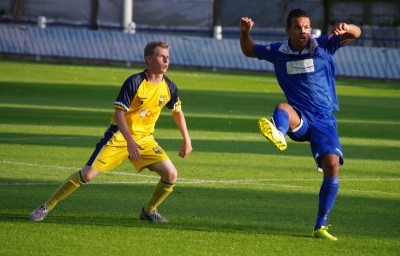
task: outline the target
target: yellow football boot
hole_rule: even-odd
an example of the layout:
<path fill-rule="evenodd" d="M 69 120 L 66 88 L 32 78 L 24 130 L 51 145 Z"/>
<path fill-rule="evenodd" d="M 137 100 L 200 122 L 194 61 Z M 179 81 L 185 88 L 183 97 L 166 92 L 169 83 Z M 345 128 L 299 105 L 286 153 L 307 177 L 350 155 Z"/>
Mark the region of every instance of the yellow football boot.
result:
<path fill-rule="evenodd" d="M 313 231 L 312 233 L 312 237 L 314 238 L 318 238 L 334 241 L 338 240 L 337 239 L 337 238 L 331 235 L 328 231 L 328 226 L 322 226 L 318 229 Z"/>
<path fill-rule="evenodd" d="M 285 139 L 285 136 L 277 129 L 273 123 L 265 118 L 260 118 L 258 124 L 259 124 L 259 128 L 262 135 L 273 144 L 280 150 L 282 151 L 286 149 L 287 147 L 287 143 Z"/>

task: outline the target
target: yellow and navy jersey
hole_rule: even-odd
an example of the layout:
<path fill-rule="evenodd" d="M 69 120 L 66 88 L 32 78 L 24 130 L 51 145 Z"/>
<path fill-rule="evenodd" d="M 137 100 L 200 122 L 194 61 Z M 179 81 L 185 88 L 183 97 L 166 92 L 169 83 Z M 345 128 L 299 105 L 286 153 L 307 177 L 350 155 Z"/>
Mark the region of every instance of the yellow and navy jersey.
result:
<path fill-rule="evenodd" d="M 178 89 L 175 83 L 173 82 L 165 75 L 160 83 L 156 84 L 149 82 L 145 73 L 146 70 L 140 73 L 135 74 L 126 79 L 114 103 L 114 107 L 126 111 L 125 119 L 132 135 L 148 135 L 153 133 L 154 131 L 155 124 L 159 117 L 163 107 L 166 106 L 172 111 L 180 112 L 181 106 L 181 102 L 178 96 Z M 113 117 L 112 124 L 117 125 Z"/>

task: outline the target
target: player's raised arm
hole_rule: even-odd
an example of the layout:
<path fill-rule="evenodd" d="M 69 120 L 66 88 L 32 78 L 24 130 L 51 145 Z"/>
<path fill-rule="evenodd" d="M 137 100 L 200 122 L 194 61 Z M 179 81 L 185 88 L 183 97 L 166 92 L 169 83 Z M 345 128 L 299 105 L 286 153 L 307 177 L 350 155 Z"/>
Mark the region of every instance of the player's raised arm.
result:
<path fill-rule="evenodd" d="M 251 18 L 247 17 L 243 17 L 240 21 L 240 44 L 242 52 L 245 56 L 250 57 L 255 57 L 254 50 L 255 43 L 254 42 L 250 35 L 250 32 L 254 24 L 254 23 Z"/>
<path fill-rule="evenodd" d="M 349 24 L 342 22 L 341 22 L 337 24 L 332 28 L 331 33 L 334 34 L 339 35 L 341 45 L 343 46 L 349 43 L 360 36 L 361 34 L 361 29 L 357 26 L 353 24 Z"/>

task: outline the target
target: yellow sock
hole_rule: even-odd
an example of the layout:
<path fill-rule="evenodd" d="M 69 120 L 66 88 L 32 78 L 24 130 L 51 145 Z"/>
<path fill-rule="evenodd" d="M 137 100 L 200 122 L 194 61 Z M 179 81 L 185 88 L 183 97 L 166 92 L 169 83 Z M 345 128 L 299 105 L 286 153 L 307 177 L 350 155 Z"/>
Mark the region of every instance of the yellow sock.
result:
<path fill-rule="evenodd" d="M 149 201 L 145 207 L 144 211 L 147 212 L 151 212 L 156 210 L 156 209 L 164 200 L 173 190 L 174 184 L 167 183 L 161 180 L 160 180 L 156 186 L 152 196 Z"/>
<path fill-rule="evenodd" d="M 77 171 L 79 172 L 74 173 L 64 181 L 45 203 L 48 209 L 51 210 L 55 207 L 57 203 L 65 198 L 73 192 L 83 184 L 87 183 L 87 181 L 85 181 L 81 175 L 81 171 Z"/>

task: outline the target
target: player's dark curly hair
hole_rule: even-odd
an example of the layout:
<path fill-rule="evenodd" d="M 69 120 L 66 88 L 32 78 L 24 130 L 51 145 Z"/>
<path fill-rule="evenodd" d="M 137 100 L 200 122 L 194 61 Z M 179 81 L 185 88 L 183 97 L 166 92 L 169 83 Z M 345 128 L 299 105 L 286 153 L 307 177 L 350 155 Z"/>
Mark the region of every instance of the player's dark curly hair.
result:
<path fill-rule="evenodd" d="M 291 10 L 287 17 L 287 27 L 290 27 L 291 25 L 291 19 L 294 17 L 305 17 L 309 18 L 309 15 L 307 11 L 303 9 L 297 8 L 299 9 L 295 9 Z"/>

